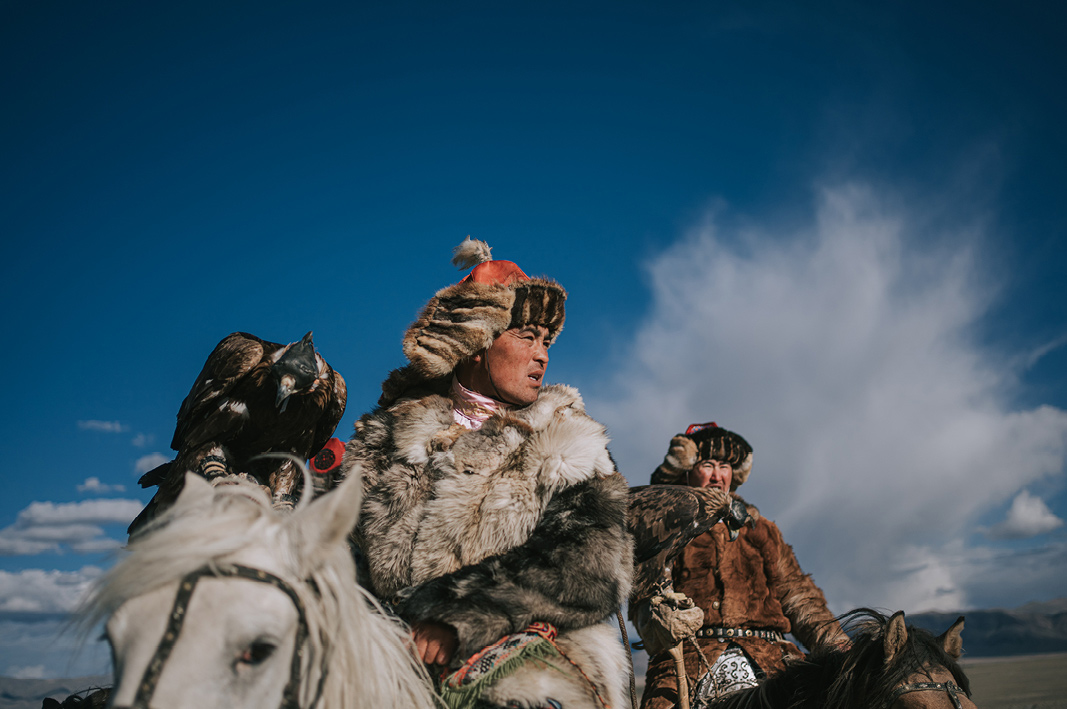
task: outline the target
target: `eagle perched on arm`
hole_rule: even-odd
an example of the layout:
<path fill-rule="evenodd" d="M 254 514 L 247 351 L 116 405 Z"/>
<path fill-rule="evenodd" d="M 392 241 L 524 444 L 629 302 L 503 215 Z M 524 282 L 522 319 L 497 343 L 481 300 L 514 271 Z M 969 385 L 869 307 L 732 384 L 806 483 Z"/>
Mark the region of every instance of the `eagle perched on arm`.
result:
<path fill-rule="evenodd" d="M 681 485 L 655 484 L 631 488 L 628 521 L 629 529 L 634 538 L 634 579 L 630 598 L 632 602 L 654 595 L 670 583 L 670 571 L 673 561 L 689 543 L 721 521 L 727 525 L 731 539 L 736 538 L 737 531 L 750 518 L 742 502 L 731 498 L 730 493 L 714 488 L 698 488 Z"/>
<path fill-rule="evenodd" d="M 127 530 L 131 534 L 172 504 L 183 486 L 185 471 L 197 472 L 210 480 L 230 474 L 246 474 L 270 489 L 275 506 L 290 506 L 301 474 L 293 460 L 274 457 L 252 460 L 265 452 L 285 452 L 305 461 L 321 450 L 329 440 L 345 410 L 347 394 L 345 381 L 315 350 L 310 331 L 299 341 L 286 345 L 266 341 L 248 333 L 238 332 L 226 336 L 213 350 L 179 410 L 171 448 L 178 452 L 175 459 L 146 473 L 140 480 L 141 487 L 160 486 L 155 496 Z"/>

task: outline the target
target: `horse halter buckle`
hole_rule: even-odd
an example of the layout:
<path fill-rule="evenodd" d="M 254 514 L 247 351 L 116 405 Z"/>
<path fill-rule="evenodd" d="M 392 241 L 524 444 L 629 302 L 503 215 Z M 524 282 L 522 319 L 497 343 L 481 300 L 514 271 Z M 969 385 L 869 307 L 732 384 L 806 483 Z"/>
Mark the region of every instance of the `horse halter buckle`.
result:
<path fill-rule="evenodd" d="M 962 705 L 959 698 L 960 693 L 967 697 L 966 692 L 952 681 L 942 683 L 940 682 L 926 682 L 910 683 L 902 685 L 895 690 L 892 697 L 894 701 L 904 694 L 917 691 L 945 691 L 949 696 L 955 708 L 956 709 L 962 709 Z"/>

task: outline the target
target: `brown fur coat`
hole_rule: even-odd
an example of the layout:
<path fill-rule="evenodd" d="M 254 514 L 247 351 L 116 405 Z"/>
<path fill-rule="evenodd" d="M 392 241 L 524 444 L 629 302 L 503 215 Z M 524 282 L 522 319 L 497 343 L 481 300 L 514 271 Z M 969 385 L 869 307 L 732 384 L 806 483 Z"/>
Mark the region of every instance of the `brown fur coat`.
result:
<path fill-rule="evenodd" d="M 719 524 L 689 544 L 673 568 L 674 590 L 690 597 L 705 613 L 704 626 L 779 630 L 783 634 L 791 632 L 809 649 L 823 642 L 839 642 L 846 637 L 828 609 L 823 593 L 801 569 L 790 546 L 785 543 L 777 526 L 759 514 L 755 507 L 747 505 L 754 522 L 742 528 L 737 540 L 730 542 L 725 525 Z M 665 651 L 650 658 L 642 709 L 670 709 L 677 704 L 677 686 L 673 661 Z M 790 642 L 776 643 L 757 638 L 743 638 L 734 640 L 765 673 L 773 674 L 784 668 L 784 659 L 804 657 L 798 648 Z M 706 670 L 691 643 L 685 642 L 685 663 L 691 687 Z M 697 640 L 712 665 L 729 644 L 713 638 Z"/>

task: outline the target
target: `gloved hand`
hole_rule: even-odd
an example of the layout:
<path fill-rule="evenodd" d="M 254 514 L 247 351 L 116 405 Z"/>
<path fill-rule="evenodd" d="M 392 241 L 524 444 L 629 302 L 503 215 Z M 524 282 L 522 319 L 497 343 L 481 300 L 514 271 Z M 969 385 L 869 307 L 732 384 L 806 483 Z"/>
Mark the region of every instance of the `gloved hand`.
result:
<path fill-rule="evenodd" d="M 702 609 L 694 605 L 692 600 L 683 594 L 667 591 L 660 595 L 653 596 L 638 602 L 635 608 L 634 624 L 650 657 L 677 645 L 684 639 L 693 635 L 703 625 L 704 613 Z"/>

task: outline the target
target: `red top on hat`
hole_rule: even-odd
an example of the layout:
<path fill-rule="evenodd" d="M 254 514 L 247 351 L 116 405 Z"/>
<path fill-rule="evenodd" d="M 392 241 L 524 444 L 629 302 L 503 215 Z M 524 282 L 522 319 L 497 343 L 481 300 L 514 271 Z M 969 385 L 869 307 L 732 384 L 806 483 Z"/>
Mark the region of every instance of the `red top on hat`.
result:
<path fill-rule="evenodd" d="M 686 430 L 685 435 L 691 435 L 699 431 L 711 428 L 718 428 L 717 423 L 713 422 L 707 422 L 709 423 L 697 424 L 691 424 Z"/>
<path fill-rule="evenodd" d="M 470 280 L 477 283 L 508 285 L 515 282 L 530 280 L 528 276 L 515 263 L 505 260 L 492 260 L 480 263 L 464 278 L 460 282 Z"/>

